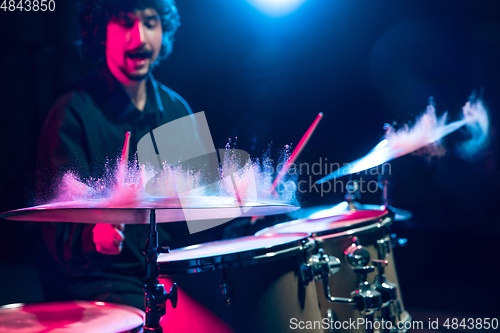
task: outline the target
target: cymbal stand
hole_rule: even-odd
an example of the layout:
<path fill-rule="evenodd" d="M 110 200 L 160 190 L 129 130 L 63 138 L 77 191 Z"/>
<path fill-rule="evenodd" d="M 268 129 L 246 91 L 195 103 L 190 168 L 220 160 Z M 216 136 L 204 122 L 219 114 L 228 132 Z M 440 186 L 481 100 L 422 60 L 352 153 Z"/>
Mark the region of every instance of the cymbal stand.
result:
<path fill-rule="evenodd" d="M 399 301 L 397 297 L 397 285 L 387 280 L 385 276 L 385 267 L 390 263 L 386 258 L 392 250 L 391 241 L 385 238 L 377 239 L 379 259 L 375 260 L 371 261 L 377 268 L 377 274 L 373 286 L 382 296 L 383 304 L 381 308 L 381 314 L 382 320 L 387 320 L 395 324 L 397 323 L 401 314 L 401 309 Z M 378 182 L 379 186 L 382 190 L 382 203 L 390 212 L 391 219 L 395 219 L 395 213 L 389 202 L 389 177 L 382 172 L 378 178 Z"/>
<path fill-rule="evenodd" d="M 382 203 L 385 207 L 389 208 L 390 207 L 389 202 L 389 183 L 390 183 L 387 176 L 386 177 L 382 170 L 382 172 L 378 177 L 378 183 L 379 187 L 382 191 Z"/>
<path fill-rule="evenodd" d="M 381 316 L 383 320 L 391 321 L 395 326 L 400 315 L 400 306 L 397 306 L 399 302 L 397 296 L 397 285 L 387 280 L 385 276 L 385 267 L 389 262 L 386 260 L 377 259 L 372 261 L 372 263 L 377 266 L 377 274 L 374 281 L 373 286 L 376 290 L 380 292 L 382 299 L 383 304 L 381 308 Z"/>
<path fill-rule="evenodd" d="M 346 186 L 346 192 L 345 199 L 348 204 L 349 210 L 355 210 L 355 200 L 360 198 L 359 189 L 359 185 L 357 180 L 353 180 L 353 178 L 352 174 L 350 174 Z"/>
<path fill-rule="evenodd" d="M 143 332 L 163 333 L 163 329 L 160 325 L 160 319 L 166 312 L 166 301 L 170 299 L 172 307 L 176 309 L 178 295 L 177 294 L 177 285 L 174 283 L 169 293 L 166 293 L 163 285 L 159 284 L 158 278 L 159 272 L 159 266 L 157 262 L 158 253 L 168 253 L 168 249 L 158 247 L 158 234 L 156 228 L 156 216 L 155 209 L 151 209 L 150 218 L 150 230 L 148 233 L 147 243 L 144 252 L 146 259 L 146 282 L 144 287 L 145 297 L 145 302 L 146 318 Z"/>

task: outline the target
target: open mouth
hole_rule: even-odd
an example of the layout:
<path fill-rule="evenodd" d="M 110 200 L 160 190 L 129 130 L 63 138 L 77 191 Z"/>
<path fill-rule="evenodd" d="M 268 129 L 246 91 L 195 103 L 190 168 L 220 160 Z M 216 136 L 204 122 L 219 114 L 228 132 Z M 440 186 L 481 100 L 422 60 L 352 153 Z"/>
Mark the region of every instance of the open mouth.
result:
<path fill-rule="evenodd" d="M 151 57 L 152 56 L 152 52 L 146 51 L 142 52 L 129 53 L 128 56 L 129 58 L 134 59 L 147 59 Z"/>
<path fill-rule="evenodd" d="M 128 52 L 127 57 L 136 63 L 136 65 L 142 65 L 146 63 L 146 60 L 150 59 L 153 55 L 153 52 L 149 51 L 140 51 L 138 52 L 129 53 Z"/>

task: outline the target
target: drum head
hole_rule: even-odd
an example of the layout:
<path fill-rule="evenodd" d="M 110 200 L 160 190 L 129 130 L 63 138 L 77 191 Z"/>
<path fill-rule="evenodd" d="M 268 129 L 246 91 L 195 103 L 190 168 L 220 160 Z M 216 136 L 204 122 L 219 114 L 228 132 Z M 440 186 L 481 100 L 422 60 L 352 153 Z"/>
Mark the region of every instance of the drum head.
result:
<path fill-rule="evenodd" d="M 271 235 L 251 236 L 199 244 L 173 250 L 169 253 L 159 255 L 158 260 L 161 274 L 192 273 L 212 270 L 224 267 L 236 267 L 268 261 L 292 255 L 297 251 L 301 251 L 307 241 L 309 234 L 302 232 L 297 233 L 292 233 Z"/>
<path fill-rule="evenodd" d="M 371 225 L 377 221 L 382 217 L 388 214 L 388 210 L 384 206 L 368 205 L 363 205 L 363 210 L 349 210 L 343 203 L 328 209 L 315 209 L 314 213 L 303 219 L 278 224 L 259 231 L 254 235 L 258 236 L 274 234 L 303 232 L 310 233 L 313 237 L 317 237 L 334 234 Z"/>
<path fill-rule="evenodd" d="M 145 315 L 143 311 L 129 306 L 113 304 L 102 302 L 73 301 L 71 302 L 62 302 L 31 304 L 13 304 L 0 307 L 0 332 L 22 333 L 45 332 L 61 333 L 100 332 L 139 332 L 144 322 Z"/>

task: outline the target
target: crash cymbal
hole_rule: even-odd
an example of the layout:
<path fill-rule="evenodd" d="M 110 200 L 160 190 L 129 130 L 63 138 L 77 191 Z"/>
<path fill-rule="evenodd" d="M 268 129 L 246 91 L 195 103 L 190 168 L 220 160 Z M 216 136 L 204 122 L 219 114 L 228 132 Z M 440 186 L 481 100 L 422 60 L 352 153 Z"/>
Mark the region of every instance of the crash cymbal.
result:
<path fill-rule="evenodd" d="M 394 214 L 394 219 L 395 221 L 408 220 L 412 218 L 413 216 L 413 215 L 410 211 L 390 206 L 389 208 Z"/>
<path fill-rule="evenodd" d="M 461 127 L 467 122 L 464 121 L 458 121 L 444 126 L 423 139 L 416 142 L 408 142 L 404 143 L 392 142 L 386 138 L 379 143 L 366 155 L 340 168 L 319 180 L 318 184 L 343 176 L 356 173 L 370 169 L 397 158 L 413 152 L 437 141 L 441 139 L 445 136 L 455 131 Z"/>
<path fill-rule="evenodd" d="M 277 202 L 262 202 L 247 200 L 242 201 L 241 206 L 236 199 L 229 197 L 200 196 L 179 198 L 175 197 L 155 197 L 127 202 L 113 203 L 105 199 L 98 199 L 74 201 L 55 203 L 25 208 L 11 211 L 0 214 L 1 218 L 11 220 L 41 222 L 103 223 L 116 224 L 148 224 L 151 209 L 155 209 L 157 223 L 186 221 L 186 215 L 190 221 L 197 220 L 224 219 L 241 217 L 260 216 L 288 213 L 301 208 L 293 205 Z"/>

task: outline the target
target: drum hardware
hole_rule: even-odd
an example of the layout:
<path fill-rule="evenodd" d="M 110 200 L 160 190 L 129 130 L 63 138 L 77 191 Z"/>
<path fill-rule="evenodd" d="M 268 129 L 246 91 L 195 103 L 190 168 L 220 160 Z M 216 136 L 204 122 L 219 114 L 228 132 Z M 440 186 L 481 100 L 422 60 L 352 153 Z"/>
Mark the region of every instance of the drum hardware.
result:
<path fill-rule="evenodd" d="M 377 267 L 378 274 L 377 274 L 373 285 L 375 289 L 381 293 L 382 297 L 383 304 L 381 308 L 381 319 L 389 320 L 395 325 L 399 319 L 401 313 L 401 309 L 399 305 L 397 290 L 397 286 L 395 284 L 388 281 L 385 276 L 385 267 L 390 263 L 386 260 L 371 260 Z"/>
<path fill-rule="evenodd" d="M 397 286 L 386 279 L 385 274 L 385 266 L 387 266 L 388 262 L 387 260 L 378 260 L 376 259 L 371 261 L 377 266 L 378 273 L 374 282 L 374 286 L 376 290 L 378 290 L 382 295 L 383 303 L 397 299 Z"/>
<path fill-rule="evenodd" d="M 353 303 L 353 299 L 343 298 L 334 298 L 330 295 L 330 291 L 328 281 L 329 276 L 338 272 L 341 262 L 337 257 L 327 255 L 322 248 L 319 248 L 317 254 L 312 255 L 306 263 L 301 265 L 300 269 L 303 285 L 306 286 L 314 280 L 322 280 L 327 282 L 323 284 L 325 296 L 333 302 L 348 303 Z"/>
<path fill-rule="evenodd" d="M 389 181 L 387 178 L 383 178 L 382 175 L 379 175 L 379 179 L 378 184 L 382 191 L 382 204 L 386 206 L 389 206 L 388 191 L 389 185 L 388 187 Z"/>
<path fill-rule="evenodd" d="M 344 254 L 346 258 L 347 263 L 352 267 L 361 267 L 365 266 L 369 263 L 370 259 L 370 255 L 366 248 L 359 244 L 358 237 L 354 236 L 352 239 L 352 243 L 349 247 L 345 249 Z"/>
<path fill-rule="evenodd" d="M 337 321 L 337 317 L 334 312 L 330 309 L 327 309 L 325 317 L 328 321 L 329 323 L 333 323 Z M 335 326 L 336 325 L 329 325 L 328 330 L 329 333 L 339 333 L 340 331 L 340 329 L 336 329 Z"/>
<path fill-rule="evenodd" d="M 379 319 L 382 320 L 385 318 L 389 318 L 392 324 L 394 325 L 394 323 L 392 320 L 391 306 L 392 302 L 386 302 L 382 304 L 380 311 L 381 315 Z M 390 333 L 391 331 L 390 327 L 384 326 L 382 330 L 382 333 Z"/>
<path fill-rule="evenodd" d="M 374 266 L 366 266 L 370 261 L 370 252 L 363 246 L 358 244 L 359 242 L 357 237 L 353 237 L 353 242 L 344 252 L 346 261 L 352 268 L 355 273 L 361 275 L 361 279 L 358 285 L 358 289 L 350 293 L 355 299 L 355 308 L 360 311 L 368 309 L 374 310 L 379 308 L 382 304 L 382 295 L 369 283 L 367 278 L 368 274 L 375 271 Z"/>
<path fill-rule="evenodd" d="M 227 282 L 224 269 L 222 269 L 222 273 L 223 277 L 221 281 L 220 282 L 220 287 L 225 300 L 228 306 L 229 305 L 231 304 L 232 290 L 231 285 Z"/>
<path fill-rule="evenodd" d="M 367 266 L 372 263 L 371 258 L 387 261 L 387 266 L 382 274 L 387 277 L 386 282 L 399 286 L 398 281 L 389 229 L 394 221 L 393 212 L 390 208 L 382 205 L 369 205 L 351 202 L 355 209 L 350 211 L 348 201 L 344 201 L 334 206 L 310 207 L 305 218 L 280 224 L 260 230 L 256 235 L 297 232 L 310 232 L 317 248 L 321 248 L 330 256 L 343 259 L 337 273 L 329 277 L 329 292 L 348 300 L 353 298 L 353 306 L 345 306 L 340 302 L 331 302 L 331 296 L 324 293 L 325 285 L 324 280 L 316 278 L 316 287 L 318 291 L 318 298 L 323 319 L 327 319 L 335 316 L 334 322 L 338 321 L 342 322 L 354 318 L 363 318 L 367 321 L 388 321 L 392 319 L 393 329 L 401 323 L 411 321 L 411 317 L 404 308 L 399 287 L 393 290 L 392 296 L 396 295 L 397 299 L 390 302 L 385 301 L 383 293 L 376 289 L 377 276 L 381 270 L 375 271 L 378 265 L 375 260 L 371 266 Z M 379 295 L 373 299 L 366 298 L 366 305 L 362 311 L 357 310 L 352 290 Z M 339 329 L 345 333 L 367 333 L 365 329 L 361 330 Z M 365 275 L 370 274 L 360 282 L 361 278 L 357 275 Z M 363 271 L 363 267 L 368 267 L 369 271 Z M 359 299 L 358 303 L 363 303 L 364 299 Z M 403 329 L 396 333 L 404 333 Z M 379 333 L 393 333 L 380 331 Z M 369 284 L 366 280 L 374 283 Z"/>
<path fill-rule="evenodd" d="M 355 205 L 356 201 L 354 200 L 362 198 L 361 197 L 359 193 L 359 185 L 357 180 L 353 180 L 351 175 L 349 175 L 349 179 L 346 185 L 346 195 L 344 196 L 345 200 L 348 204 L 349 211 L 350 210 L 356 210 L 356 206 Z"/>
<path fill-rule="evenodd" d="M 397 234 L 393 233 L 391 234 L 390 235 L 390 239 L 392 248 L 394 248 L 398 246 L 403 247 L 407 245 L 408 239 L 404 238 L 397 238 Z"/>
<path fill-rule="evenodd" d="M 145 321 L 144 332 L 149 332 L 162 333 L 163 329 L 160 325 L 160 319 L 166 312 L 166 303 L 169 299 L 173 308 L 177 306 L 178 295 L 176 282 L 172 286 L 170 292 L 166 292 L 163 285 L 159 283 L 158 279 L 159 273 L 159 265 L 157 261 L 158 253 L 169 253 L 169 248 L 162 248 L 158 246 L 158 234 L 156 228 L 156 216 L 155 209 L 151 209 L 150 216 L 150 229 L 144 254 L 146 258 L 146 283 L 144 287 L 145 297 L 146 320 Z"/>
<path fill-rule="evenodd" d="M 376 241 L 379 246 L 379 258 L 385 258 L 383 259 L 375 259 L 371 261 L 377 268 L 377 274 L 371 288 L 377 291 L 381 295 L 380 310 L 380 320 L 387 320 L 395 324 L 401 313 L 401 309 L 398 305 L 398 290 L 396 285 L 388 281 L 385 276 L 385 267 L 388 265 L 389 261 L 384 259 L 390 254 L 390 241 L 385 238 L 383 238 Z M 353 237 L 353 243 L 345 251 L 346 258 L 349 264 L 354 267 L 353 271 L 358 273 L 360 269 L 365 271 L 374 272 L 374 266 L 364 266 L 369 262 L 370 258 L 369 252 L 362 246 L 358 245 L 358 241 L 357 237 Z M 366 276 L 365 278 L 364 286 L 366 283 Z"/>
<path fill-rule="evenodd" d="M 375 268 L 372 266 L 364 266 L 362 267 L 354 267 L 353 270 L 355 273 L 360 275 L 361 277 L 357 290 L 351 292 L 351 297 L 353 297 L 356 309 L 361 312 L 367 310 L 376 311 L 382 304 L 382 297 L 380 293 L 369 283 L 367 278 L 368 274 L 374 272 Z"/>
<path fill-rule="evenodd" d="M 393 217 L 395 221 L 408 220 L 412 218 L 413 214 L 408 211 L 403 209 L 397 208 L 391 206 L 389 201 L 389 183 L 388 176 L 382 172 L 378 178 L 378 183 L 379 187 L 382 191 L 381 199 L 384 206 L 393 213 Z"/>
<path fill-rule="evenodd" d="M 324 294 L 328 301 L 332 303 L 343 303 L 352 304 L 359 312 L 364 311 L 368 314 L 372 313 L 372 310 L 379 308 L 382 303 L 380 293 L 371 286 L 367 280 L 367 274 L 374 271 L 374 266 L 364 266 L 369 260 L 369 252 L 360 245 L 356 245 L 355 248 L 350 255 L 351 261 L 347 261 L 352 265 L 356 265 L 353 269 L 354 272 L 362 276 L 362 280 L 359 284 L 357 290 L 351 292 L 351 298 L 339 297 L 335 297 L 330 294 L 329 277 L 338 272 L 340 265 L 340 261 L 337 257 L 325 255 L 323 248 L 318 249 L 318 254 L 312 255 L 308 262 L 301 266 L 301 275 L 305 285 L 314 280 L 322 280 Z"/>
<path fill-rule="evenodd" d="M 385 237 L 383 238 L 377 240 L 378 249 L 377 247 L 378 253 L 378 258 L 382 260 L 385 260 L 390 254 L 392 250 L 392 243 L 390 239 L 391 238 Z"/>
<path fill-rule="evenodd" d="M 395 221 L 399 221 L 410 220 L 413 216 L 413 215 L 410 211 L 399 208 L 394 208 L 396 207 L 389 206 L 388 209 L 392 211 L 394 214 L 394 219 Z"/>

